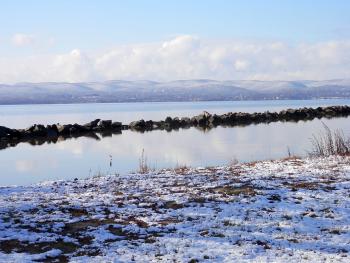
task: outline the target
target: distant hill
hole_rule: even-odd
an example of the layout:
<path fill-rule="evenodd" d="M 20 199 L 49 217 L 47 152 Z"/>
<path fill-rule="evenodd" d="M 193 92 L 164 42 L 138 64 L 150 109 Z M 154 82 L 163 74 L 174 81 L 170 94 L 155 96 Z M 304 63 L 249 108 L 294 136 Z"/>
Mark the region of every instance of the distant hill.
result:
<path fill-rule="evenodd" d="M 296 99 L 337 98 L 350 98 L 350 80 L 305 81 L 251 81 L 247 80 L 239 81 L 192 80 L 181 80 L 166 82 L 144 81 L 130 81 L 116 80 L 114 81 L 75 83 L 19 83 L 12 85 L 0 84 L 0 104 L 29 104 L 52 103 L 77 103 L 100 102 L 141 102 L 164 101 L 196 101 L 259 100 Z"/>

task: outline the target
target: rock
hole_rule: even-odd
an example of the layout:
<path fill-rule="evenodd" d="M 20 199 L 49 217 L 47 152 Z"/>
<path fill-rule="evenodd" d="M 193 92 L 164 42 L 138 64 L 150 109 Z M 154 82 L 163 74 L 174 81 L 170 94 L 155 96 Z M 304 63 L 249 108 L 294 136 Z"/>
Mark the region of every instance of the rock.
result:
<path fill-rule="evenodd" d="M 56 125 L 55 124 L 53 125 L 47 125 L 46 129 L 47 131 L 47 136 L 50 137 L 57 137 L 58 135 L 58 130 Z"/>
<path fill-rule="evenodd" d="M 240 112 L 236 114 L 235 115 L 235 120 L 239 123 L 245 123 L 251 121 L 250 114 L 248 113 L 244 113 Z"/>
<path fill-rule="evenodd" d="M 167 117 L 164 122 L 162 122 L 161 128 L 164 129 L 168 130 L 169 131 L 176 128 L 176 129 L 180 127 L 181 126 L 181 122 L 179 118 L 177 117 L 173 118 L 169 117 Z"/>
<path fill-rule="evenodd" d="M 177 117 L 173 118 L 173 119 L 171 123 L 171 127 L 175 128 L 179 128 L 181 126 L 181 122 L 179 118 Z"/>
<path fill-rule="evenodd" d="M 83 125 L 84 126 L 88 129 L 91 130 L 96 127 L 97 127 L 97 126 L 100 121 L 100 119 L 95 119 L 95 120 L 90 122 Z"/>
<path fill-rule="evenodd" d="M 166 123 L 170 123 L 174 120 L 172 118 L 168 116 L 169 117 L 166 117 L 165 121 Z"/>
<path fill-rule="evenodd" d="M 212 115 L 206 111 L 205 110 L 202 114 L 195 116 L 191 118 L 191 121 L 194 125 L 205 126 L 208 124 L 210 116 Z"/>
<path fill-rule="evenodd" d="M 27 135 L 31 136 L 35 136 L 42 137 L 47 136 L 47 130 L 45 126 L 40 124 L 35 124 L 25 130 Z"/>
<path fill-rule="evenodd" d="M 120 122 L 114 122 L 111 124 L 111 128 L 114 130 L 121 130 L 122 128 L 122 123 Z"/>
<path fill-rule="evenodd" d="M 295 109 L 287 109 L 286 112 L 287 115 L 291 115 L 295 114 L 297 110 Z"/>
<path fill-rule="evenodd" d="M 76 123 L 70 128 L 71 133 L 86 133 L 91 131 L 86 127 L 81 125 L 80 125 Z"/>
<path fill-rule="evenodd" d="M 154 120 L 152 129 L 162 129 L 164 122 L 165 121 L 155 121 Z"/>
<path fill-rule="evenodd" d="M 2 126 L 0 126 L 0 138 L 7 137 L 11 137 L 13 134 L 13 130 L 9 128 Z"/>
<path fill-rule="evenodd" d="M 323 110 L 325 117 L 332 117 L 336 115 L 336 112 L 330 107 L 325 109 L 324 108 L 324 112 Z"/>
<path fill-rule="evenodd" d="M 72 126 L 73 125 L 67 124 L 69 125 L 57 125 L 58 134 L 61 135 L 66 135 L 70 134 L 70 130 Z"/>
<path fill-rule="evenodd" d="M 69 128 L 69 132 L 70 134 L 74 134 L 79 133 L 79 132 L 78 128 L 74 125 L 71 125 Z"/>
<path fill-rule="evenodd" d="M 295 112 L 297 113 L 295 113 L 297 118 L 300 119 L 304 119 L 308 117 L 308 115 L 307 110 L 303 109 L 300 109 Z"/>
<path fill-rule="evenodd" d="M 229 124 L 230 122 L 230 115 L 228 114 L 224 114 L 220 116 L 221 119 L 223 124 Z"/>
<path fill-rule="evenodd" d="M 151 120 L 147 120 L 149 121 L 145 121 L 145 129 L 148 130 L 152 130 L 153 128 L 153 123 L 155 123 Z"/>
<path fill-rule="evenodd" d="M 203 111 L 202 115 L 206 118 L 208 119 L 211 115 L 209 112 L 205 111 Z"/>
<path fill-rule="evenodd" d="M 111 129 L 112 125 L 112 121 L 110 120 L 101 120 L 98 124 L 98 126 L 102 129 Z"/>
<path fill-rule="evenodd" d="M 266 112 L 262 114 L 255 112 L 253 113 L 252 113 L 250 117 L 252 121 L 257 122 L 261 121 L 262 119 L 266 118 Z"/>
<path fill-rule="evenodd" d="M 210 124 L 213 124 L 211 125 L 216 126 L 222 123 L 222 121 L 221 117 L 215 114 L 213 115 L 211 115 L 208 120 Z"/>
<path fill-rule="evenodd" d="M 184 126 L 190 126 L 191 122 L 191 119 L 187 117 L 182 117 L 180 120 L 181 125 Z"/>
<path fill-rule="evenodd" d="M 139 130 L 144 130 L 146 126 L 145 122 L 142 118 L 141 120 L 131 122 L 129 125 L 130 129 Z"/>

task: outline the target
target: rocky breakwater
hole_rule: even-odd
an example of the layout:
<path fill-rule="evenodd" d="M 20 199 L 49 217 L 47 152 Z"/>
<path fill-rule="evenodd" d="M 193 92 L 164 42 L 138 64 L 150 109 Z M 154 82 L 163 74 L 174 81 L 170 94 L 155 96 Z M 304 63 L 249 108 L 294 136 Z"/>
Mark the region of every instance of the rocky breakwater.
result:
<path fill-rule="evenodd" d="M 0 149 L 14 146 L 21 142 L 27 142 L 33 145 L 39 145 L 46 142 L 51 143 L 56 143 L 57 141 L 84 136 L 93 138 L 99 141 L 100 137 L 96 134 L 101 134 L 102 137 L 109 136 L 120 133 L 124 127 L 121 122 L 113 122 L 110 120 L 103 120 L 97 119 L 83 125 L 75 124 L 69 124 L 63 125 L 57 124 L 49 125 L 35 124 L 26 129 L 11 129 L 0 125 Z"/>
<path fill-rule="evenodd" d="M 350 115 L 350 106 L 328 106 L 330 107 L 307 108 L 291 109 L 283 110 L 279 112 L 270 112 L 268 111 L 260 113 L 253 113 L 231 112 L 220 115 L 210 113 L 206 111 L 199 115 L 188 118 L 189 117 L 177 118 L 167 117 L 164 121 L 140 120 L 129 123 L 129 129 L 139 131 L 141 132 L 155 130 L 165 130 L 169 131 L 183 128 L 196 127 L 200 129 L 206 130 L 220 126 L 225 126 L 229 127 L 238 126 L 243 126 L 253 124 L 275 122 L 280 121 L 284 122 L 287 121 L 296 122 L 302 120 L 311 120 L 317 118 L 324 118 L 345 117 Z"/>
<path fill-rule="evenodd" d="M 236 112 L 231 112 L 220 115 L 210 113 L 206 111 L 199 115 L 190 117 L 168 117 L 164 120 L 158 121 L 149 120 L 147 121 L 143 120 L 133 121 L 128 125 L 124 125 L 120 122 L 113 122 L 110 120 L 103 120 L 97 119 L 83 125 L 75 124 L 59 125 L 61 124 L 46 125 L 36 124 L 26 129 L 11 129 L 6 127 L 0 126 L 0 149 L 17 145 L 20 142 L 27 142 L 33 145 L 39 145 L 45 142 L 52 143 L 70 138 L 74 138 L 82 136 L 89 137 L 99 140 L 100 136 L 105 137 L 114 134 L 119 134 L 124 130 L 130 129 L 134 131 L 141 132 L 156 130 L 163 130 L 170 131 L 182 128 L 196 127 L 202 130 L 207 130 L 219 126 L 225 126 L 229 127 L 281 121 L 290 121 L 311 120 L 317 118 L 324 118 L 345 117 L 350 115 L 350 106 L 331 106 L 327 107 L 290 109 L 277 112 L 248 113 Z"/>

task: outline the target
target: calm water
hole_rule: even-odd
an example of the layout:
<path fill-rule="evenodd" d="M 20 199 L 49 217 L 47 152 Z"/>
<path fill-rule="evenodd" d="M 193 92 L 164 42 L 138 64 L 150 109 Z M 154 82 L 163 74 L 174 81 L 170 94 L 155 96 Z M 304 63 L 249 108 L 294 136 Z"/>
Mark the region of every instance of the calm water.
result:
<path fill-rule="evenodd" d="M 154 168 L 173 167 L 177 165 L 202 166 L 228 164 L 233 158 L 242 161 L 247 161 L 286 157 L 288 147 L 293 154 L 305 155 L 310 146 L 310 139 L 313 134 L 317 134 L 322 128 L 322 121 L 334 129 L 343 129 L 346 135 L 350 135 L 349 118 L 336 118 L 294 123 L 276 123 L 253 125 L 244 127 L 224 128 L 220 127 L 205 133 L 195 128 L 172 132 L 160 131 L 154 131 L 143 134 L 125 130 L 122 135 L 114 135 L 98 141 L 88 138 L 71 139 L 54 144 L 46 144 L 39 146 L 32 146 L 26 143 L 22 143 L 13 148 L 9 148 L 0 151 L 0 185 L 25 185 L 46 180 L 77 178 L 81 178 L 103 173 L 123 173 L 137 170 L 139 159 L 144 148 L 149 165 Z M 0 106 L 0 125 L 16 128 L 23 128 L 35 123 L 84 123 L 95 118 L 110 119 L 127 123 L 140 118 L 158 120 L 163 119 L 167 116 L 191 116 L 206 110 L 212 113 L 222 113 L 230 111 L 259 112 L 267 110 L 276 111 L 288 108 L 297 108 L 306 106 L 349 105 L 350 100 L 316 100 L 310 101 L 211 102 L 107 104 L 44 105 Z"/>

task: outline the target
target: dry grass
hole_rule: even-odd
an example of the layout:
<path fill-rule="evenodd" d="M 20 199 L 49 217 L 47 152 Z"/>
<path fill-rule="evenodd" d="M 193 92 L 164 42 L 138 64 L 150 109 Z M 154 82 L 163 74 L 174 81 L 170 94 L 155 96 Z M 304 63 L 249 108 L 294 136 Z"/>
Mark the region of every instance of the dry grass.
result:
<path fill-rule="evenodd" d="M 292 155 L 281 159 L 281 161 L 298 161 L 302 159 L 300 156 L 294 155 Z"/>
<path fill-rule="evenodd" d="M 344 156 L 346 155 L 350 155 L 350 138 L 345 136 L 343 130 L 338 130 L 332 131 L 328 126 L 323 123 L 324 129 L 323 133 L 317 136 L 315 134 L 311 139 L 312 149 L 309 153 L 310 156 L 315 157 L 321 157 L 333 155 L 340 155 Z"/>
<path fill-rule="evenodd" d="M 241 195 L 250 196 L 254 196 L 256 195 L 256 191 L 252 186 L 246 185 L 245 185 L 234 187 L 228 185 L 226 186 L 220 186 L 212 189 L 216 193 L 222 194 L 226 196 L 237 196 Z"/>
<path fill-rule="evenodd" d="M 151 170 L 148 164 L 147 157 L 145 153 L 144 149 L 142 149 L 141 157 L 139 159 L 139 166 L 138 173 L 143 174 L 149 173 Z"/>
<path fill-rule="evenodd" d="M 190 167 L 185 164 L 179 165 L 181 164 L 177 164 L 174 168 L 174 170 L 172 170 L 176 173 L 174 174 L 182 175 L 186 174 L 190 169 Z"/>
<path fill-rule="evenodd" d="M 234 166 L 238 164 L 239 164 L 239 162 L 237 158 L 235 157 L 234 157 L 229 161 L 228 166 Z"/>

